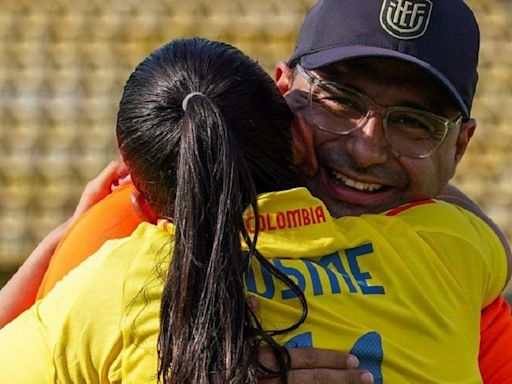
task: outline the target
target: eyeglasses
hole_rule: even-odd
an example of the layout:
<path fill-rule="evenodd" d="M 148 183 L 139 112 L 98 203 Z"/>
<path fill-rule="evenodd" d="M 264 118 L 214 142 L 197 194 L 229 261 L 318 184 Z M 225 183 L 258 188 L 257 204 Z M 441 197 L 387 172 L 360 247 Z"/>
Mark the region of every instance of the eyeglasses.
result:
<path fill-rule="evenodd" d="M 380 106 L 367 96 L 338 83 L 324 80 L 317 77 L 297 64 L 297 72 L 309 83 L 308 107 L 309 115 L 307 119 L 317 128 L 327 132 L 343 136 L 348 135 L 365 125 L 372 116 L 380 115 L 382 117 L 384 134 L 385 138 L 392 149 L 401 155 L 421 159 L 430 156 L 439 148 L 445 139 L 450 128 L 460 124 L 463 116 L 458 116 L 454 121 L 426 111 L 401 106 L 391 107 Z"/>

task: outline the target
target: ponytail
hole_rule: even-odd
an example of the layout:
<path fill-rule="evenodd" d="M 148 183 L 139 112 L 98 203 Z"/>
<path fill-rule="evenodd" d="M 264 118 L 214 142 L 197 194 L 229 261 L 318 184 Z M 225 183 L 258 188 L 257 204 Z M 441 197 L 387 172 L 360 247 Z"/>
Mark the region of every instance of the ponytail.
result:
<path fill-rule="evenodd" d="M 254 376 L 256 363 L 253 359 L 257 345 L 244 343 L 252 331 L 252 321 L 248 315 L 244 293 L 243 276 L 248 267 L 246 258 L 241 258 L 240 234 L 244 229 L 242 216 L 249 193 L 251 202 L 256 196 L 256 191 L 244 161 L 217 106 L 205 96 L 198 95 L 189 100 L 182 127 L 177 176 L 177 188 L 174 212 L 175 242 L 171 266 L 164 289 L 161 311 L 161 329 L 170 332 L 161 332 L 158 346 L 161 359 L 158 375 L 161 380 L 168 384 L 201 383 L 232 383 L 241 371 L 248 379 Z"/>

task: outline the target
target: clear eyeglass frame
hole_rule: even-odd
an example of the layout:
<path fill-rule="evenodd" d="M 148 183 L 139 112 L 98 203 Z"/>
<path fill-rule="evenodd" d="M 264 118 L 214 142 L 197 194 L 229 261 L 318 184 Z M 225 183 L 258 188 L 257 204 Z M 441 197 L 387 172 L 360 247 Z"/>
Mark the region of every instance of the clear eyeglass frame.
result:
<path fill-rule="evenodd" d="M 446 138 L 450 128 L 460 125 L 463 118 L 462 114 L 452 120 L 446 118 L 424 110 L 400 106 L 384 107 L 376 103 L 369 97 L 342 84 L 321 79 L 299 65 L 296 65 L 297 71 L 309 85 L 308 104 L 308 120 L 318 129 L 341 136 L 349 135 L 364 126 L 372 116 L 381 115 L 385 140 L 393 150 L 402 156 L 418 159 L 427 158 L 437 151 Z"/>

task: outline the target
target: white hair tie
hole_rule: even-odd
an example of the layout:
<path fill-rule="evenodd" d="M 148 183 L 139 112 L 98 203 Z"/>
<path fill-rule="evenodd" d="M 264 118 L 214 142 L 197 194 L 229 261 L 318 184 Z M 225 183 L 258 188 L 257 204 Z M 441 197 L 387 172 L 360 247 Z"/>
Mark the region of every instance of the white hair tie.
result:
<path fill-rule="evenodd" d="M 183 111 L 186 111 L 188 103 L 188 102 L 192 97 L 197 96 L 205 96 L 203 93 L 199 92 L 191 92 L 183 99 L 182 103 L 182 107 Z"/>

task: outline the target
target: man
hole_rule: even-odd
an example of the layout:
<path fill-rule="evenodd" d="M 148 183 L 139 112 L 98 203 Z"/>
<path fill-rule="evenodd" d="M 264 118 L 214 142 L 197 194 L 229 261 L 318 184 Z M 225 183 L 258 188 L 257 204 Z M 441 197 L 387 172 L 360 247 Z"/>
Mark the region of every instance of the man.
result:
<path fill-rule="evenodd" d="M 276 70 L 276 82 L 296 113 L 296 125 L 310 144 L 296 150 L 304 150 L 310 159 L 303 167 L 308 179 L 308 186 L 316 196 L 324 200 L 332 214 L 340 216 L 382 211 L 410 202 L 440 195 L 452 176 L 476 127 L 476 122 L 469 117 L 477 77 L 476 70 L 478 51 L 478 27 L 470 10 L 459 0 L 445 0 L 434 3 L 426 0 L 405 1 L 401 0 L 327 0 L 318 2 L 305 19 L 294 54 L 288 63 L 280 63 Z M 329 369 L 355 366 L 346 362 L 346 358 L 323 352 L 293 352 L 292 364 L 296 369 L 292 382 L 356 382 L 359 372 Z M 499 376 L 503 368 L 481 368 L 486 382 L 506 383 L 506 376 Z M 483 351 L 481 361 L 497 355 L 504 367 L 511 359 L 505 352 L 494 353 L 502 344 L 495 344 L 492 349 Z M 503 329 L 507 330 L 507 307 L 498 301 L 491 314 L 506 314 Z M 497 323 L 497 315 L 484 322 L 483 335 Z M 418 148 L 411 144 L 418 136 L 425 145 Z M 494 334 L 481 340 L 483 344 L 493 338 Z"/>
<path fill-rule="evenodd" d="M 296 122 L 312 145 L 304 149 L 309 155 L 310 161 L 306 168 L 308 188 L 325 203 L 333 215 L 340 216 L 381 212 L 406 203 L 442 195 L 450 191 L 449 201 L 458 202 L 458 191 L 454 195 L 447 185 L 464 153 L 476 127 L 476 122 L 469 116 L 476 86 L 479 43 L 478 25 L 470 9 L 460 0 L 441 1 L 415 0 L 322 0 L 315 4 L 304 20 L 294 53 L 288 63 L 280 63 L 276 69 L 276 83 L 296 114 Z M 487 368 L 482 366 L 483 377 L 488 382 L 505 383 L 509 375 L 498 376 L 499 367 Z M 511 344 L 495 344 L 491 349 L 501 353 L 504 363 L 512 361 Z M 493 316 L 500 307 L 505 320 L 510 323 L 510 309 L 500 299 L 487 310 Z M 489 224 L 495 228 L 508 252 L 508 276 L 510 276 L 510 252 L 503 234 L 488 220 Z M 482 325 L 487 327 L 498 319 L 484 314 Z M 495 355 L 489 350 L 481 350 L 481 361 L 486 360 L 486 355 Z"/>
<path fill-rule="evenodd" d="M 318 2 L 306 17 L 300 33 L 295 52 L 288 63 L 280 63 L 276 69 L 276 82 L 297 117 L 296 121 L 311 144 L 309 152 L 310 163 L 306 169 L 308 188 L 324 201 L 333 215 L 342 216 L 381 212 L 406 203 L 439 196 L 447 186 L 476 128 L 476 121 L 469 116 L 476 86 L 479 43 L 478 25 L 470 9 L 461 0 L 453 0 L 436 4 L 423 0 L 392 0 L 360 2 L 352 0 Z M 429 140 L 418 141 L 413 135 L 413 126 L 430 130 Z"/>

